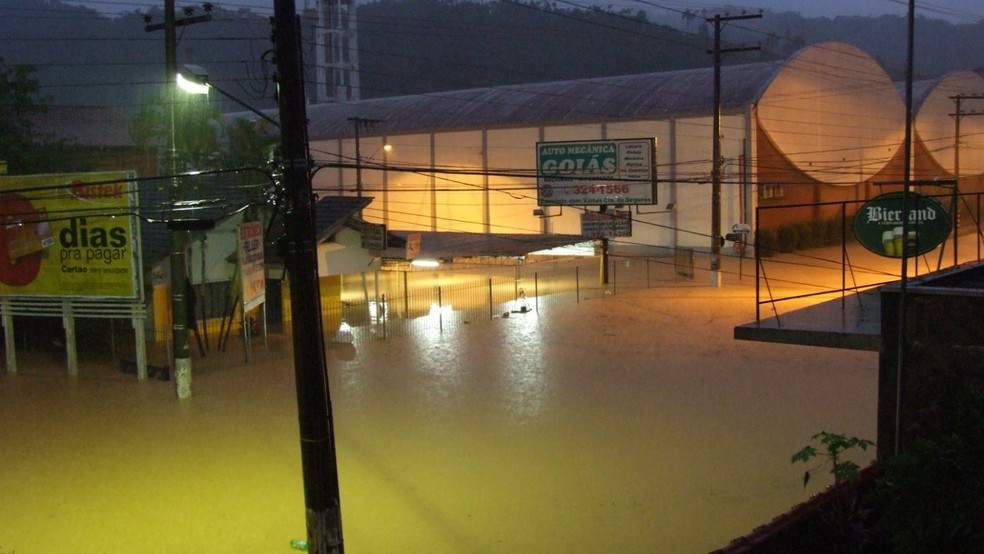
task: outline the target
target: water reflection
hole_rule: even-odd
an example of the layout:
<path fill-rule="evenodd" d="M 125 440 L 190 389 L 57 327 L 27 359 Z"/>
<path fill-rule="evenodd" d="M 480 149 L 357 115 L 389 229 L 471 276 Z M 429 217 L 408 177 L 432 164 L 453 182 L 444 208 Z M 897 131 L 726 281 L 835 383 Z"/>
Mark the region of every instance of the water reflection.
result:
<path fill-rule="evenodd" d="M 450 307 L 434 304 L 429 316 L 421 317 L 414 333 L 385 340 L 372 340 L 359 345 L 359 358 L 350 364 L 386 383 L 387 388 L 399 392 L 402 401 L 407 401 L 428 413 L 452 418 L 459 417 L 457 411 L 481 406 L 488 415 L 515 421 L 527 420 L 538 416 L 547 408 L 550 392 L 550 367 L 544 352 L 541 321 L 534 310 L 514 310 L 491 319 L 472 322 L 455 320 Z"/>
<path fill-rule="evenodd" d="M 539 317 L 535 314 L 527 311 L 518 316 L 511 317 L 505 326 L 506 336 L 502 343 L 502 348 L 505 352 L 507 361 L 499 369 L 504 387 L 504 395 L 503 400 L 508 411 L 513 417 L 521 420 L 539 416 L 547 406 L 550 394 L 549 379 L 550 370 L 544 356 L 543 339 Z M 525 304 L 520 309 L 530 309 Z"/>

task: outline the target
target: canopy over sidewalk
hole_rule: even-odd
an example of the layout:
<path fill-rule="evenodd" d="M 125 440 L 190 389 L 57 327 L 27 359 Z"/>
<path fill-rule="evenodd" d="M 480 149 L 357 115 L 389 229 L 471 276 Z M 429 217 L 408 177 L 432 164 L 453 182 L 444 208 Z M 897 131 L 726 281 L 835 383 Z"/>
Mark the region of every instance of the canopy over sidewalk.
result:
<path fill-rule="evenodd" d="M 871 351 L 879 352 L 881 345 L 881 321 L 880 290 L 876 288 L 777 315 L 763 316 L 760 322 L 750 322 L 734 328 L 734 339 L 744 340 Z"/>

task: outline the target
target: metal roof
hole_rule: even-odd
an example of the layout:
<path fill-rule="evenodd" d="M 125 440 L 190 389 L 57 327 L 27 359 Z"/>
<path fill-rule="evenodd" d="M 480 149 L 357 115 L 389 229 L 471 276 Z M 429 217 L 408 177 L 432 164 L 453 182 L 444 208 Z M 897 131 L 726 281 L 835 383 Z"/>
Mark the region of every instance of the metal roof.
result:
<path fill-rule="evenodd" d="M 370 197 L 323 196 L 317 200 L 314 207 L 315 229 L 315 235 L 318 242 L 328 241 L 345 226 L 349 226 L 358 230 L 365 223 L 355 217 L 358 212 L 368 206 L 374 200 Z M 284 219 L 282 213 L 278 212 L 274 217 L 267 232 L 267 242 L 265 246 L 265 260 L 268 265 L 279 266 L 283 264 L 285 251 L 281 248 L 286 245 L 280 241 L 285 235 Z"/>
<path fill-rule="evenodd" d="M 251 207 L 267 205 L 270 191 L 273 184 L 264 173 L 250 169 L 225 172 L 206 172 L 195 174 L 182 174 L 177 177 L 182 186 L 182 202 L 174 202 L 171 177 L 163 177 L 138 179 L 137 183 L 142 249 L 145 262 L 152 264 L 169 255 L 170 251 L 168 221 L 185 227 L 206 229 Z"/>
<path fill-rule="evenodd" d="M 311 105 L 307 109 L 310 140 L 352 137 L 354 133 L 351 117 L 379 120 L 372 134 L 396 134 L 436 130 L 528 126 L 532 124 L 573 124 L 587 121 L 640 119 L 678 114 L 712 113 L 713 103 L 713 67 L 688 70 L 483 88 L 382 98 L 350 102 Z M 722 110 L 735 110 L 757 101 L 784 62 L 772 62 L 722 67 Z"/>
<path fill-rule="evenodd" d="M 341 228 L 354 219 L 355 215 L 373 202 L 373 197 L 326 196 L 319 199 L 315 205 L 315 231 L 318 242 L 327 240 L 336 234 Z"/>

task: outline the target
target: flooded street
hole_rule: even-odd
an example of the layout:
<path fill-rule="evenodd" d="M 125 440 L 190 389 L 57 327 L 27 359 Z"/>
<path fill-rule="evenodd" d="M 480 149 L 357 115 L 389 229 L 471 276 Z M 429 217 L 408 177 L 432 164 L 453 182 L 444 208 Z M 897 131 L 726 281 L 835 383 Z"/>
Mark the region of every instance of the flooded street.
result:
<path fill-rule="evenodd" d="M 753 282 L 718 288 L 678 285 L 557 304 L 535 311 L 377 340 L 356 339 L 352 345 L 329 344 L 328 363 L 337 444 L 345 550 L 350 553 L 703 553 L 723 546 L 809 497 L 830 482 L 820 473 L 803 489 L 802 466 L 792 466 L 789 457 L 821 429 L 875 439 L 877 353 L 735 341 L 732 327 L 755 319 Z M 23 357 L 18 374 L 0 373 L 0 523 L 1 554 L 140 552 L 195 553 L 290 552 L 289 540 L 306 534 L 293 363 L 288 341 L 273 335 L 267 348 L 257 341 L 253 363 L 246 365 L 235 340 L 227 352 L 194 359 L 194 397 L 178 402 L 170 382 L 138 380 L 101 365 L 82 362 L 78 378 L 67 377 L 58 356 Z"/>

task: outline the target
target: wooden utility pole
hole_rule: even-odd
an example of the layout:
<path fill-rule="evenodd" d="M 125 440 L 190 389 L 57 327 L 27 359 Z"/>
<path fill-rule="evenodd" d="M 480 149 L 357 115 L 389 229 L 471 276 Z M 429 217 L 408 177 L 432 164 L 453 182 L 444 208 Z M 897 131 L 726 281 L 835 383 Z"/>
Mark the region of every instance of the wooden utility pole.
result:
<path fill-rule="evenodd" d="M 275 52 L 279 83 L 279 104 L 284 185 L 287 192 L 287 210 L 285 221 L 288 248 L 286 262 L 291 300 L 292 332 L 301 445 L 301 452 L 307 523 L 308 551 L 315 554 L 340 554 L 344 553 L 332 411 L 328 386 L 315 235 L 315 199 L 311 183 L 299 24 L 293 0 L 274 0 Z"/>
<path fill-rule="evenodd" d="M 721 48 L 721 31 L 723 22 L 762 18 L 762 13 L 732 16 L 725 16 L 717 15 L 705 21 L 714 23 L 714 47 L 709 53 L 713 55 L 714 62 L 713 85 L 713 108 L 712 131 L 713 136 L 712 159 L 711 237 L 711 258 L 710 269 L 712 286 L 717 287 L 721 286 L 721 248 L 724 241 L 721 230 L 721 202 L 722 168 L 721 139 L 721 72 L 722 54 L 737 52 L 759 50 L 760 46 Z"/>

